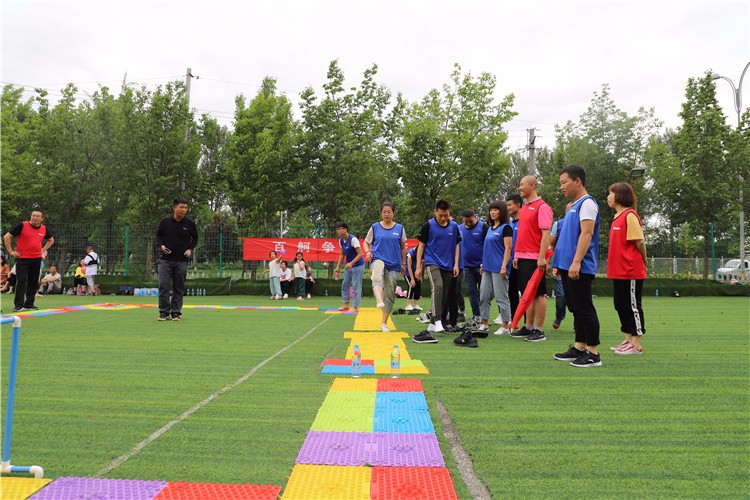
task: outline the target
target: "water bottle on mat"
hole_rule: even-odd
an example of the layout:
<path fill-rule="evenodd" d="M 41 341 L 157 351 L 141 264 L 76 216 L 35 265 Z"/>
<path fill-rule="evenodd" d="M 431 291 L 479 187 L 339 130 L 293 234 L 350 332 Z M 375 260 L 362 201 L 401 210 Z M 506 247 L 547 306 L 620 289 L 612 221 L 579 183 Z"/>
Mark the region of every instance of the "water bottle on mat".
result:
<path fill-rule="evenodd" d="M 359 378 L 361 373 L 361 365 L 362 357 L 360 349 L 358 344 L 355 344 L 353 348 L 352 357 L 352 378 Z"/>
<path fill-rule="evenodd" d="M 400 374 L 400 353 L 398 345 L 394 345 L 391 353 L 390 368 L 390 374 L 392 378 L 398 378 Z"/>

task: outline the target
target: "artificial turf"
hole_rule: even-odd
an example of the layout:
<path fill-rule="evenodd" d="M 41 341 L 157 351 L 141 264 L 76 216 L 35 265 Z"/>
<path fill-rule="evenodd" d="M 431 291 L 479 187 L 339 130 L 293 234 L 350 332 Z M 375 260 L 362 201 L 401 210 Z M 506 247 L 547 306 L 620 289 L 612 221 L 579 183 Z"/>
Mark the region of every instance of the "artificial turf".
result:
<path fill-rule="evenodd" d="M 579 369 L 551 358 L 573 341 L 571 316 L 557 332 L 548 327 L 548 341 L 535 344 L 504 336 L 481 339 L 479 349 L 454 348 L 451 335 L 440 335 L 438 345 L 406 344 L 412 358 L 421 359 L 432 373 L 421 377 L 446 463 L 453 473 L 459 498 L 471 497 L 459 476 L 435 408 L 436 397 L 445 405 L 479 476 L 494 497 L 744 497 L 750 488 L 749 392 L 750 366 L 750 301 L 746 298 L 644 298 L 647 330 L 643 356 L 617 357 L 607 349 L 622 339 L 610 298 L 595 299 L 602 326 L 603 367 Z M 342 335 L 353 326 L 354 316 L 327 315 L 319 311 L 272 311 L 185 309 L 182 322 L 157 322 L 154 308 L 118 311 L 83 311 L 29 319 L 23 321 L 11 458 L 15 465 L 43 465 L 47 477 L 93 476 L 169 422 L 247 374 L 259 364 L 311 331 L 305 338 L 258 369 L 251 377 L 196 410 L 104 477 L 285 485 L 297 454 L 334 377 L 319 374 L 325 357 L 344 357 L 349 342 Z M 233 296 L 229 297 L 186 297 L 186 304 L 338 306 L 336 298 L 275 302 L 263 297 Z M 99 302 L 156 303 L 154 297 L 46 297 L 37 299 L 40 307 Z M 10 326 L 2 327 L 2 387 L 5 396 Z M 423 327 L 410 316 L 394 316 L 398 328 L 415 334 Z"/>

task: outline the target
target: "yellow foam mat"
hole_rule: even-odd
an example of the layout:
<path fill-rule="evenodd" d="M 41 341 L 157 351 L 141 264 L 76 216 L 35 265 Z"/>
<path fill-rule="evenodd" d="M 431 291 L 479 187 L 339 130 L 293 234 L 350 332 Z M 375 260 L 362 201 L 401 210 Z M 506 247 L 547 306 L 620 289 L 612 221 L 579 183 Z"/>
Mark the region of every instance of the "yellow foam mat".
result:
<path fill-rule="evenodd" d="M 52 479 L 40 478 L 42 479 L 13 477 L 8 476 L 6 477 L 0 477 L 0 497 L 4 500 L 23 500 L 28 498 L 40 490 L 49 483 Z"/>
<path fill-rule="evenodd" d="M 347 350 L 346 359 L 351 359 L 354 344 L 358 344 L 362 355 L 362 359 L 385 360 L 390 360 L 391 353 L 393 349 L 393 345 L 398 345 L 401 358 L 402 361 L 411 359 L 405 344 L 402 339 L 386 339 L 375 337 L 364 339 L 357 341 L 353 338 Z"/>
<path fill-rule="evenodd" d="M 363 331 L 380 331 L 382 322 L 382 310 L 375 308 L 360 308 L 355 321 L 354 330 Z M 389 328 L 393 331 L 397 329 L 389 316 L 388 323 Z"/>
<path fill-rule="evenodd" d="M 332 466 L 299 464 L 294 466 L 292 473 L 282 496 L 283 500 L 303 499 L 308 500 L 312 499 L 321 500 L 331 499 L 354 500 L 370 500 L 370 485 L 372 468 L 359 466 Z"/>
<path fill-rule="evenodd" d="M 330 390 L 333 391 L 344 391 L 367 392 L 377 392 L 378 379 L 369 379 L 335 378 Z"/>
<path fill-rule="evenodd" d="M 114 310 L 118 311 L 134 309 L 139 309 L 142 307 L 138 305 L 119 305 L 114 306 L 94 305 L 88 306 L 92 310 L 105 310 L 110 311 Z"/>
<path fill-rule="evenodd" d="M 402 331 L 382 332 L 379 331 L 375 332 L 360 332 L 351 331 L 347 332 L 344 332 L 344 338 L 359 340 L 364 339 L 374 338 L 398 340 L 400 338 L 410 338 L 410 335 L 407 333 Z"/>
<path fill-rule="evenodd" d="M 402 356 L 400 367 L 400 374 L 429 374 L 429 370 L 424 366 L 421 360 L 412 359 L 410 360 L 404 360 Z M 375 374 L 390 374 L 390 360 L 375 360 Z"/>

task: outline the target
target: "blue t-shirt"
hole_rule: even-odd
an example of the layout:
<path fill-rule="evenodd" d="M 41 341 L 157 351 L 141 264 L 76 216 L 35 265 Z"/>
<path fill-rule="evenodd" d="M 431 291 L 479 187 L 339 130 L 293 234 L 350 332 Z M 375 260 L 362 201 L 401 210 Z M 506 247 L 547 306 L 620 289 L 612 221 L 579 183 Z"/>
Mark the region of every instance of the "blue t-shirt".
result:
<path fill-rule="evenodd" d="M 344 264 L 345 265 L 353 260 L 357 255 L 357 247 L 353 247 L 353 241 L 357 238 L 350 234 L 348 238 L 345 242 L 341 237 L 339 242 L 344 254 L 345 261 Z M 359 258 L 356 263 L 352 264 L 352 268 L 362 266 L 364 265 L 364 258 Z"/>
<path fill-rule="evenodd" d="M 463 224 L 458 225 L 461 236 L 461 260 L 464 267 L 481 267 L 483 260 L 483 255 L 484 241 L 488 226 L 482 221 L 478 221 L 476 225 L 470 229 Z"/>
<path fill-rule="evenodd" d="M 424 253 L 425 265 L 434 265 L 445 271 L 452 271 L 455 265 L 456 247 L 460 240 L 460 235 L 458 224 L 454 221 L 449 221 L 446 226 L 442 226 L 433 218 L 428 221 L 423 227 L 418 239 L 425 244 Z"/>
<path fill-rule="evenodd" d="M 579 210 L 586 199 L 591 199 L 596 203 L 593 197 L 589 195 L 585 195 L 573 204 L 563 220 L 562 227 L 558 222 L 558 238 L 555 249 L 555 256 L 553 259 L 553 266 L 562 270 L 569 270 L 577 249 L 579 238 L 581 234 Z M 589 247 L 581 263 L 580 273 L 594 275 L 596 274 L 598 258 L 600 215 L 597 211 L 593 233 Z"/>
<path fill-rule="evenodd" d="M 395 271 L 401 271 L 402 263 L 401 240 L 402 242 L 403 226 L 399 223 L 395 223 L 393 227 L 389 229 L 384 229 L 378 221 L 372 225 L 373 232 L 372 257 L 375 260 L 383 260 L 385 269 Z"/>
<path fill-rule="evenodd" d="M 509 223 L 499 225 L 495 228 L 489 227 L 484 241 L 483 256 L 483 261 L 482 265 L 483 271 L 499 273 L 504 259 L 505 251 L 504 237 L 512 237 L 512 229 Z M 510 258 L 506 267 L 506 271 L 509 275 L 512 262 Z"/>

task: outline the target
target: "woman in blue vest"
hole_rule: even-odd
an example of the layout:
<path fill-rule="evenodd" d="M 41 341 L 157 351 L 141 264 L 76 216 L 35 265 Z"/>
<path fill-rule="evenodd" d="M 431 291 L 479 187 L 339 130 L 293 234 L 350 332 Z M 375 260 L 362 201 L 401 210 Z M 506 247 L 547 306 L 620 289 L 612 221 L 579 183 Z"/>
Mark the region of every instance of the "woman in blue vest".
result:
<path fill-rule="evenodd" d="M 344 277 L 342 282 L 341 291 L 343 305 L 339 310 L 346 312 L 350 311 L 357 312 L 361 301 L 362 281 L 364 266 L 364 261 L 362 249 L 359 240 L 355 236 L 349 233 L 348 223 L 339 221 L 336 225 L 336 231 L 339 238 L 339 242 L 341 250 L 335 270 L 335 274 L 338 279 L 339 270 L 343 262 L 344 265 Z M 353 293 L 350 298 L 350 289 L 353 289 Z"/>

